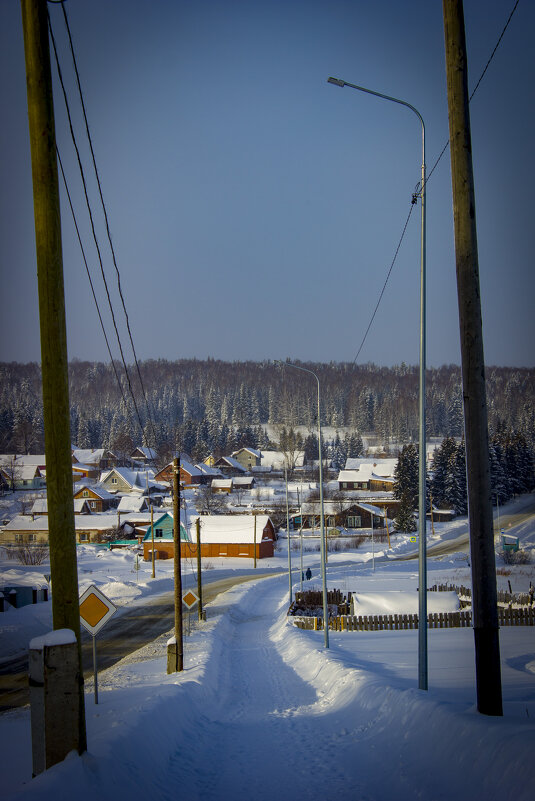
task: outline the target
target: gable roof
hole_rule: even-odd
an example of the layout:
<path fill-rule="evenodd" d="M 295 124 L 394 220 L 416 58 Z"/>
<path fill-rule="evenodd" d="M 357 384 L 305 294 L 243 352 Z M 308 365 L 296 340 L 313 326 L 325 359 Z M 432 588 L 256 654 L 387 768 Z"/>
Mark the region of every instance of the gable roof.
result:
<path fill-rule="evenodd" d="M 255 531 L 255 516 L 256 518 L 256 543 L 262 542 L 262 533 L 267 524 L 271 522 L 268 515 L 201 515 L 201 543 L 254 543 Z M 191 522 L 189 530 L 195 529 L 195 522 Z"/>

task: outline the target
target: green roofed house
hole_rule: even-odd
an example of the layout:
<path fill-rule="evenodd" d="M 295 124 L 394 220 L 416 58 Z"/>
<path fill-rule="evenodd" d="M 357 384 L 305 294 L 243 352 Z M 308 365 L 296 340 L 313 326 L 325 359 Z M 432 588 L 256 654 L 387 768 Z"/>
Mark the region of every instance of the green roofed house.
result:
<path fill-rule="evenodd" d="M 142 541 L 143 547 L 143 557 L 146 561 L 152 559 L 152 527 L 154 530 L 154 544 L 155 558 L 162 559 L 173 558 L 174 554 L 174 542 L 173 535 L 174 519 L 172 511 L 168 511 L 153 520 L 153 527 L 149 525 L 146 533 Z M 185 524 L 185 518 L 183 513 L 181 513 L 180 532 L 180 538 L 181 542 L 189 543 L 189 539 Z M 190 554 L 186 552 L 185 547 L 181 547 L 181 556 L 184 558 Z"/>

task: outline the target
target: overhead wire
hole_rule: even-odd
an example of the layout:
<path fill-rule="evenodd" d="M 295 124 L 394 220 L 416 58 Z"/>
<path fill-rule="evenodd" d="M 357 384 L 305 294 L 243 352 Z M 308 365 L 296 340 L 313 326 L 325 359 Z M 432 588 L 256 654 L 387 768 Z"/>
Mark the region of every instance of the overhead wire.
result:
<path fill-rule="evenodd" d="M 87 184 L 80 154 L 73 125 L 69 102 L 60 64 L 58 51 L 52 27 L 52 20 L 47 13 L 49 30 L 53 48 L 59 80 L 61 85 L 68 118 L 71 136 L 77 157 L 94 242 L 113 324 L 130 395 L 141 434 L 144 435 L 144 428 L 138 405 L 134 394 L 117 324 L 103 263 L 101 249 L 99 244 L 87 188 Z M 125 407 L 129 408 L 111 351 L 105 329 L 82 243 L 80 233 L 70 195 L 65 174 L 58 149 L 56 148 L 62 174 L 74 221 L 77 234 L 97 311 L 114 371 Z M 120 291 L 123 307 L 127 321 L 127 325 L 141 387 L 147 410 L 147 414 L 151 429 L 154 447 L 157 441 L 154 424 L 140 372 L 139 365 L 134 347 L 122 291 Z M 90 144 L 102 204 L 103 202 L 92 144 Z M 104 209 L 108 238 L 111 239 L 107 215 Z M 87 131 L 88 125 L 84 106 L 84 117 Z M 64 12 L 64 0 L 59 0 Z M 113 255 L 114 263 L 118 274 L 115 255 Z"/>
<path fill-rule="evenodd" d="M 114 267 L 116 272 L 118 290 L 122 305 L 136 369 L 154 439 L 156 444 L 156 435 L 151 412 L 141 373 L 133 338 L 121 284 L 121 279 L 110 230 L 108 216 L 103 194 L 89 127 L 84 99 L 71 32 L 64 3 L 61 4 L 64 20 L 69 42 L 81 106 L 97 184 L 102 207 L 106 230 Z"/>
<path fill-rule="evenodd" d="M 408 224 L 418 193 L 421 197 L 421 192 L 424 186 L 426 187 L 433 173 L 441 160 L 450 143 L 449 137 L 442 150 L 427 175 L 423 186 L 418 190 L 420 183 L 417 186 L 417 190 L 412 194 L 411 207 L 407 218 L 391 264 L 385 281 L 380 293 L 378 301 L 356 355 L 352 362 L 353 366 L 357 360 L 366 341 L 367 337 L 376 315 L 390 277 L 408 226 Z M 494 57 L 506 31 L 519 4 L 520 0 L 516 0 L 512 10 L 503 28 L 495 46 L 469 98 L 469 102 L 471 101 L 478 89 Z"/>
<path fill-rule="evenodd" d="M 62 88 L 68 119 L 72 141 L 74 146 L 78 162 L 92 232 L 109 306 L 123 365 L 129 388 L 130 393 L 140 428 L 143 432 L 143 425 L 135 397 L 133 391 L 121 341 L 104 269 L 101 251 L 96 231 L 95 224 L 88 193 L 86 178 L 76 137 L 73 126 L 72 118 L 66 90 L 51 22 L 49 14 L 48 16 L 49 29 L 54 52 L 59 81 Z"/>
<path fill-rule="evenodd" d="M 100 323 L 110 359 L 125 407 L 127 403 L 122 384 L 114 361 L 109 342 L 106 332 L 97 297 L 95 291 L 80 232 L 65 173 L 59 150 L 56 145 L 56 150 L 57 156 L 72 217 L 81 251 L 87 274 Z"/>

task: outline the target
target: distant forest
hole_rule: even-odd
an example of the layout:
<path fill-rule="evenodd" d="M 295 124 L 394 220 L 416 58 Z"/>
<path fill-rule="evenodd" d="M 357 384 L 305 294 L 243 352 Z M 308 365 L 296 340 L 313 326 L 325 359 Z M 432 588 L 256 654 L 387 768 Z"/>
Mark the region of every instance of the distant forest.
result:
<path fill-rule="evenodd" d="M 288 430 L 304 425 L 313 434 L 317 427 L 317 383 L 311 375 L 270 362 L 231 362 L 195 359 L 174 361 L 150 360 L 139 363 L 141 383 L 135 367 L 128 367 L 129 382 L 121 365 L 72 360 L 69 370 L 72 445 L 82 448 L 108 447 L 115 452 L 142 444 L 155 448 L 163 458 L 178 447 L 199 458 L 208 453 L 227 453 L 243 444 L 264 448 L 269 446 L 264 424 L 278 425 Z M 314 371 L 320 380 L 322 424 L 339 431 L 342 437 L 374 434 L 387 450 L 391 441 L 404 443 L 417 440 L 418 414 L 418 368 L 403 364 L 390 368 L 373 365 L 298 363 Z M 36 453 L 44 451 L 40 366 L 36 364 L 0 363 L 0 452 Z M 491 367 L 486 372 L 490 432 L 502 425 L 521 434 L 533 449 L 535 445 L 535 369 Z M 462 394 L 460 368 L 452 365 L 427 370 L 427 436 L 458 437 L 463 433 Z"/>

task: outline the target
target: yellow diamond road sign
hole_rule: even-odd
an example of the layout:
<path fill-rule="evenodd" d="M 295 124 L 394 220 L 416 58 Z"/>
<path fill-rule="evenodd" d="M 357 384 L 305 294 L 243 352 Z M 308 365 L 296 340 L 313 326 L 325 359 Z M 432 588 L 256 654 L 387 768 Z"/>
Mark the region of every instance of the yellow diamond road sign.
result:
<path fill-rule="evenodd" d="M 92 585 L 84 592 L 79 601 L 80 617 L 81 623 L 88 632 L 94 635 L 106 624 L 116 611 L 115 605 L 96 587 Z"/>
<path fill-rule="evenodd" d="M 184 604 L 190 609 L 200 600 L 197 594 L 191 590 L 189 590 L 184 593 L 182 599 Z"/>

